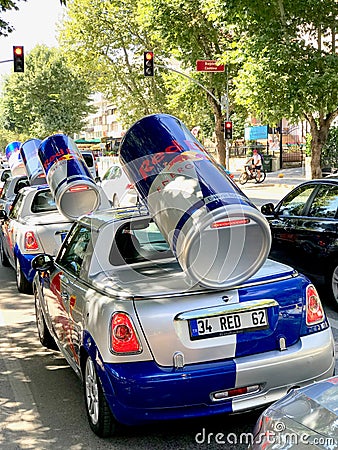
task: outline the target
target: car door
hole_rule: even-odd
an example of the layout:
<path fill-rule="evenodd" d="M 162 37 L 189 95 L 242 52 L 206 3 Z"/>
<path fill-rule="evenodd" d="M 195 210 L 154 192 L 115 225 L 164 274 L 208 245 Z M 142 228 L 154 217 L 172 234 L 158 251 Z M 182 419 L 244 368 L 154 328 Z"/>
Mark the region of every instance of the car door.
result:
<path fill-rule="evenodd" d="M 324 183 L 318 185 L 311 199 L 307 206 L 304 216 L 300 217 L 298 225 L 298 247 L 302 264 L 302 269 L 306 274 L 326 275 L 328 269 L 331 261 L 336 260 L 338 252 L 337 237 L 337 219 L 338 197 L 338 184 Z"/>
<path fill-rule="evenodd" d="M 299 251 L 299 247 L 301 239 L 300 234 L 301 233 L 300 226 L 304 217 L 305 217 L 308 205 L 314 196 L 318 185 L 309 183 L 302 185 L 290 192 L 277 206 L 275 216 L 269 220 L 272 236 L 272 246 L 270 256 L 277 260 L 287 263 L 296 268 L 300 267 L 302 256 Z"/>
<path fill-rule="evenodd" d="M 4 250 L 14 268 L 15 264 L 14 262 L 15 256 L 14 250 L 17 242 L 17 237 L 18 229 L 20 218 L 20 214 L 22 207 L 23 200 L 24 196 L 19 193 L 16 197 L 13 203 L 12 208 L 9 214 L 8 218 L 4 223 L 2 228 L 4 236 L 3 242 L 4 244 Z"/>
<path fill-rule="evenodd" d="M 86 273 L 87 263 L 90 259 L 91 253 L 89 246 L 91 243 L 91 232 L 89 228 L 81 225 L 74 228 L 67 245 L 63 246 L 55 264 L 60 268 L 57 300 L 58 304 L 56 306 L 59 315 L 58 334 L 58 338 L 61 342 L 67 358 L 79 367 L 79 354 L 82 336 L 83 324 L 83 313 L 85 305 L 88 288 L 82 280 L 82 272 Z"/>

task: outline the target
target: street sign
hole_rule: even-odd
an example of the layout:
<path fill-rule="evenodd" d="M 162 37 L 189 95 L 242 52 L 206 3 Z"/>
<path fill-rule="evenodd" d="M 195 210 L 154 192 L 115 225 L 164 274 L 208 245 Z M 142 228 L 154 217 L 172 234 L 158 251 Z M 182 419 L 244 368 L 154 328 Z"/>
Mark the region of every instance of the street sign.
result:
<path fill-rule="evenodd" d="M 224 72 L 225 68 L 224 64 L 218 64 L 216 61 L 212 60 L 197 60 L 196 63 L 196 71 L 207 72 Z"/>

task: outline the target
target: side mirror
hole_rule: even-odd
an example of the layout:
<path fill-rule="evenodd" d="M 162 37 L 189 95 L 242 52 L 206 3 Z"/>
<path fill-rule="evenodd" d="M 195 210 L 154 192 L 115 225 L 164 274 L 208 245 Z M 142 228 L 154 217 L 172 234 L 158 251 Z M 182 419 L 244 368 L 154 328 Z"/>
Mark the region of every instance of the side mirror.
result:
<path fill-rule="evenodd" d="M 7 220 L 8 218 L 8 216 L 5 210 L 0 210 L 0 220 Z"/>
<path fill-rule="evenodd" d="M 275 215 L 275 209 L 273 204 L 272 203 L 268 203 L 261 206 L 261 211 L 263 215 L 268 216 Z"/>
<path fill-rule="evenodd" d="M 52 256 L 47 254 L 39 254 L 32 259 L 31 264 L 32 268 L 37 271 L 44 271 L 51 270 L 54 266 L 54 260 Z"/>

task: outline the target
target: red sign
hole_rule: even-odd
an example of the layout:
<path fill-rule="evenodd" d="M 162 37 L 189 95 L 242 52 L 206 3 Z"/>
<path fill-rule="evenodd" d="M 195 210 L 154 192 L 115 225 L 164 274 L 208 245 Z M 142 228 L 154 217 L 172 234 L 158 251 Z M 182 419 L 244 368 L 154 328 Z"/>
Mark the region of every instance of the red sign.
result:
<path fill-rule="evenodd" d="M 225 68 L 224 64 L 218 64 L 216 61 L 212 60 L 197 60 L 196 63 L 196 71 L 209 72 L 224 72 Z"/>

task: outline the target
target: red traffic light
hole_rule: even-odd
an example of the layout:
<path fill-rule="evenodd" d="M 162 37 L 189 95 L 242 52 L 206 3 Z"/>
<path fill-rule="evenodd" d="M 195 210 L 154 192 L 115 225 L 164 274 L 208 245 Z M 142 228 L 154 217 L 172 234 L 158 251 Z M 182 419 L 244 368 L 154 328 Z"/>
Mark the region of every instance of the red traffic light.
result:
<path fill-rule="evenodd" d="M 145 53 L 144 51 L 144 76 L 153 76 L 154 74 L 154 52 L 150 51 L 146 51 Z"/>
<path fill-rule="evenodd" d="M 13 46 L 13 56 L 14 68 L 14 72 L 24 72 L 24 47 L 22 46 Z"/>
<path fill-rule="evenodd" d="M 225 121 L 224 126 L 224 135 L 225 139 L 232 139 L 232 129 L 233 131 L 232 122 L 230 121 Z"/>

